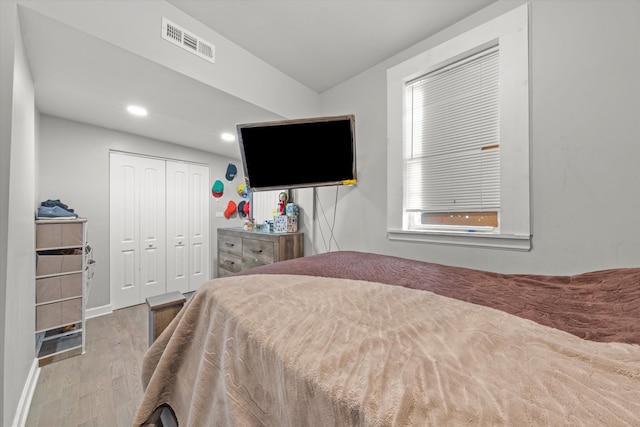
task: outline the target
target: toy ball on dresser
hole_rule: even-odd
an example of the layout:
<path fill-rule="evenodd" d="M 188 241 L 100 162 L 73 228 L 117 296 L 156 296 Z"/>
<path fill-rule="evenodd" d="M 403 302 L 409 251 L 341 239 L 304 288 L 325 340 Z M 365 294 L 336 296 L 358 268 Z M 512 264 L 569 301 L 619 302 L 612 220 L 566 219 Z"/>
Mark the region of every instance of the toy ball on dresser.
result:
<path fill-rule="evenodd" d="M 287 216 L 298 216 L 299 214 L 299 210 L 298 205 L 297 205 L 294 203 L 287 203 L 285 208 L 285 212 Z"/>

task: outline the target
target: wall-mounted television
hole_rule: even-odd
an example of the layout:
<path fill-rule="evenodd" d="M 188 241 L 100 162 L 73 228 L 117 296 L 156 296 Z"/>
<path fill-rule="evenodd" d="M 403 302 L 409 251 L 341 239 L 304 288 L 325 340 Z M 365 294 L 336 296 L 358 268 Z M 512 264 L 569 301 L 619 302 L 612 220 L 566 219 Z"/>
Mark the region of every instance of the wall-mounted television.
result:
<path fill-rule="evenodd" d="M 334 116 L 240 124 L 236 125 L 247 187 L 253 191 L 356 184 L 356 170 L 355 115 L 350 115 Z"/>

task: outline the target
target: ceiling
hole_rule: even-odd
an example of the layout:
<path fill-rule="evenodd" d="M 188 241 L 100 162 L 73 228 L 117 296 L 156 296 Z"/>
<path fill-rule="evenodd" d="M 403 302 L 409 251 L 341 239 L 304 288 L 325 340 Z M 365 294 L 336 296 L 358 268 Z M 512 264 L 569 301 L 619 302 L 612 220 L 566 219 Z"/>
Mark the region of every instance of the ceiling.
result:
<path fill-rule="evenodd" d="M 43 113 L 142 136 L 187 146 L 233 158 L 239 158 L 238 144 L 221 142 L 219 136 L 222 131 L 235 132 L 235 124 L 279 119 L 277 115 L 110 44 L 24 7 L 20 14 L 25 48 L 34 82 L 37 108 Z M 301 0 L 167 0 L 172 4 L 243 48 L 316 92 L 321 93 L 485 7 L 495 0 Z M 151 113 L 143 119 L 127 116 L 123 105 L 141 99 Z"/>
<path fill-rule="evenodd" d="M 485 7 L 495 0 L 297 0 L 217 0 L 213 1 L 191 0 L 167 0 L 172 4 L 258 57 L 269 63 L 316 92 L 321 93 Z"/>

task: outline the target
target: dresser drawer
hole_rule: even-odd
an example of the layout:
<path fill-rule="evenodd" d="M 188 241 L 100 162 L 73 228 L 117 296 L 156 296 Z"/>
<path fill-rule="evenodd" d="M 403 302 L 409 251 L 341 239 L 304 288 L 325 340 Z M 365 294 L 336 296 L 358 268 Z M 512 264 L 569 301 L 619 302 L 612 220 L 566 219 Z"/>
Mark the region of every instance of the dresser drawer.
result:
<path fill-rule="evenodd" d="M 74 273 L 76 274 L 71 274 L 39 279 L 36 280 L 36 303 L 39 304 L 74 297 L 78 297 L 82 296 L 82 273 Z"/>
<path fill-rule="evenodd" d="M 246 237 L 243 241 L 243 256 L 252 266 L 266 264 L 274 263 L 274 243 L 269 241 L 248 239 Z"/>
<path fill-rule="evenodd" d="M 225 252 L 239 256 L 242 256 L 243 250 L 242 248 L 243 240 L 241 237 L 225 235 L 218 235 L 218 248 L 219 252 Z"/>
<path fill-rule="evenodd" d="M 82 298 L 76 298 L 74 299 L 36 306 L 36 329 L 37 331 L 49 329 L 82 321 Z"/>
<path fill-rule="evenodd" d="M 239 272 L 243 270 L 244 266 L 244 261 L 242 257 L 234 254 L 223 252 L 219 252 L 218 257 L 219 261 L 218 262 L 219 270 L 222 269 L 227 270 L 230 274 Z"/>
<path fill-rule="evenodd" d="M 227 276 L 233 274 L 234 274 L 234 272 L 226 269 L 219 265 L 218 268 L 218 272 L 217 276 L 218 278 Z"/>

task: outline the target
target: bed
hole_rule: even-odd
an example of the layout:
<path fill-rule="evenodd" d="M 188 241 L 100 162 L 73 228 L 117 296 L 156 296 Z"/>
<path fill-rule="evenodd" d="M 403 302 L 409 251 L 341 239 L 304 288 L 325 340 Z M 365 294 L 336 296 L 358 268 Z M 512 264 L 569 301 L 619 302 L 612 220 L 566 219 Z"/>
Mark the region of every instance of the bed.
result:
<path fill-rule="evenodd" d="M 620 268 L 567 276 L 500 274 L 362 252 L 340 251 L 280 262 L 208 282 L 198 290 L 145 354 L 141 373 L 145 392 L 136 415 L 134 425 L 160 425 L 160 413 L 170 413 L 180 426 L 340 426 L 581 425 L 640 426 L 640 268 Z"/>

